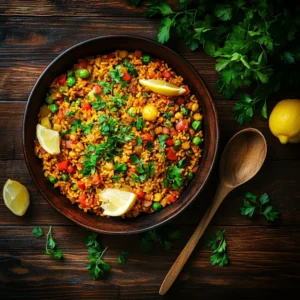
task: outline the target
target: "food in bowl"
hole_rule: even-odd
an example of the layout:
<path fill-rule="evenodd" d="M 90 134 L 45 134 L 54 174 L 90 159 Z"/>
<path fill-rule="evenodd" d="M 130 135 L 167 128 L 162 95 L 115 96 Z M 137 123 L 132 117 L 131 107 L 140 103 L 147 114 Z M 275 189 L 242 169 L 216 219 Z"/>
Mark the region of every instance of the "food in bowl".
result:
<path fill-rule="evenodd" d="M 129 53 L 125 50 L 118 50 L 114 52 L 80 60 L 70 70 L 54 79 L 38 116 L 37 135 L 35 142 L 35 153 L 42 160 L 44 173 L 51 183 L 74 204 L 86 212 L 91 212 L 101 216 L 137 217 L 141 212 L 150 213 L 158 211 L 178 200 L 183 188 L 193 177 L 197 169 L 202 150 L 203 139 L 202 124 L 202 115 L 196 96 L 192 95 L 188 86 L 184 85 L 183 78 L 177 74 L 163 61 L 137 51 Z"/>

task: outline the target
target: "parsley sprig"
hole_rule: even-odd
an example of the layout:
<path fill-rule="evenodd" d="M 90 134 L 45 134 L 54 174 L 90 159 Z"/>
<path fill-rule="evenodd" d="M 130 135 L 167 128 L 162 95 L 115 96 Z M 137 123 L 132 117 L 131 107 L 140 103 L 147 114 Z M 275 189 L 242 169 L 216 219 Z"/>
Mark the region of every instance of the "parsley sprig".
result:
<path fill-rule="evenodd" d="M 50 226 L 49 230 L 46 237 L 46 254 L 51 256 L 55 259 L 60 260 L 62 257 L 62 250 L 56 248 L 57 244 L 54 240 L 52 236 L 52 226 Z"/>
<path fill-rule="evenodd" d="M 211 238 L 206 244 L 213 252 L 210 257 L 211 264 L 214 265 L 212 266 L 217 265 L 221 267 L 228 264 L 229 262 L 228 256 L 226 250 L 227 246 L 224 235 L 225 231 L 224 229 L 223 231 L 219 230 L 218 232 L 217 230 L 215 237 Z"/>
<path fill-rule="evenodd" d="M 264 216 L 267 220 L 272 222 L 273 221 L 277 220 L 279 217 L 279 212 L 275 210 L 276 209 L 272 206 L 271 205 L 267 205 L 270 201 L 269 196 L 265 193 L 260 196 L 259 201 L 257 201 L 257 196 L 249 192 L 248 191 L 245 195 L 245 196 L 247 200 L 244 201 L 243 205 L 240 210 L 242 215 L 243 215 L 251 217 L 253 216 L 256 209 L 259 209 L 259 213 Z"/>
<path fill-rule="evenodd" d="M 118 258 L 117 260 L 119 265 L 123 265 L 127 263 L 128 256 L 128 252 L 124 251 L 122 251 L 118 257 Z"/>
<path fill-rule="evenodd" d="M 94 233 L 90 233 L 87 237 L 85 241 L 85 246 L 89 247 L 88 248 L 88 254 L 89 252 L 88 259 L 91 261 L 86 266 L 93 280 L 97 280 L 98 278 L 102 279 L 106 279 L 105 278 L 108 273 L 110 269 L 110 265 L 108 263 L 104 262 L 102 258 L 104 254 L 107 249 L 107 246 L 106 248 L 102 250 L 99 243 L 97 239 L 98 234 Z"/>
<path fill-rule="evenodd" d="M 43 231 L 41 227 L 35 227 L 32 231 L 32 232 L 34 235 L 34 236 L 38 238 L 44 235 Z"/>

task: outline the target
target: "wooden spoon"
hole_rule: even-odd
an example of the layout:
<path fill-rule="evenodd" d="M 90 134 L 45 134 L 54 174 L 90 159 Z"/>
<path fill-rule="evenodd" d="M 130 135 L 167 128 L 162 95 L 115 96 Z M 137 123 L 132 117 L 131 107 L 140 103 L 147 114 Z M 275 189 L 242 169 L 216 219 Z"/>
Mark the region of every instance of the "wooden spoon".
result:
<path fill-rule="evenodd" d="M 163 296 L 169 289 L 177 277 L 194 249 L 220 205 L 229 192 L 235 188 L 251 179 L 260 169 L 265 159 L 267 151 L 267 145 L 264 137 L 262 133 L 256 129 L 252 128 L 242 130 L 233 136 L 226 146 L 221 158 L 220 167 L 220 183 L 218 187 L 214 198 L 210 206 L 185 247 L 178 257 L 165 278 L 158 293 Z"/>

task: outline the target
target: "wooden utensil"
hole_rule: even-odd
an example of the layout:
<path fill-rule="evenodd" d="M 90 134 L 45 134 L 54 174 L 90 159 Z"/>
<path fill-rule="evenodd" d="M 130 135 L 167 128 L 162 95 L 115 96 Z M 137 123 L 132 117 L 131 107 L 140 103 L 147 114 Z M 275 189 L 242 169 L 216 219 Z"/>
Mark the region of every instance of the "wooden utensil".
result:
<path fill-rule="evenodd" d="M 159 293 L 160 295 L 164 295 L 169 289 L 179 274 L 210 222 L 226 195 L 235 188 L 251 179 L 260 169 L 265 159 L 267 151 L 267 146 L 266 141 L 262 133 L 256 129 L 252 128 L 242 130 L 233 136 L 226 146 L 221 158 L 220 169 L 220 182 L 213 200 L 210 206 L 195 231 L 166 276 L 160 288 Z"/>

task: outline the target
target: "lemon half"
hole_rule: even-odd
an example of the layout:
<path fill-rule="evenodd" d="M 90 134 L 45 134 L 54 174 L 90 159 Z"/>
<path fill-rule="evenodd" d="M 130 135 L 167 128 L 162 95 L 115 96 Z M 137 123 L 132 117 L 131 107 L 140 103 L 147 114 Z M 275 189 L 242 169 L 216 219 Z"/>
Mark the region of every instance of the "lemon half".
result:
<path fill-rule="evenodd" d="M 20 183 L 19 182 L 8 179 L 5 184 L 3 190 L 3 196 L 4 202 L 7 208 L 12 211 L 15 215 L 19 216 L 23 216 L 25 213 L 30 203 L 28 190 Z"/>
<path fill-rule="evenodd" d="M 101 191 L 100 190 L 99 196 L 101 203 L 101 207 L 102 207 L 104 211 L 103 213 L 108 216 L 120 216 L 124 214 L 130 210 L 134 205 L 137 199 L 136 194 L 126 191 L 113 188 L 108 188 Z"/>
<path fill-rule="evenodd" d="M 139 82 L 142 85 L 146 87 L 152 91 L 165 96 L 178 96 L 183 95 L 186 91 L 184 88 L 176 86 L 176 85 L 170 83 L 163 80 L 149 79 L 148 80 L 144 79 L 140 79 Z"/>
<path fill-rule="evenodd" d="M 49 153 L 53 155 L 61 153 L 60 152 L 60 141 L 59 132 L 47 128 L 39 124 L 38 124 L 36 128 L 36 132 L 37 138 L 42 148 Z"/>

